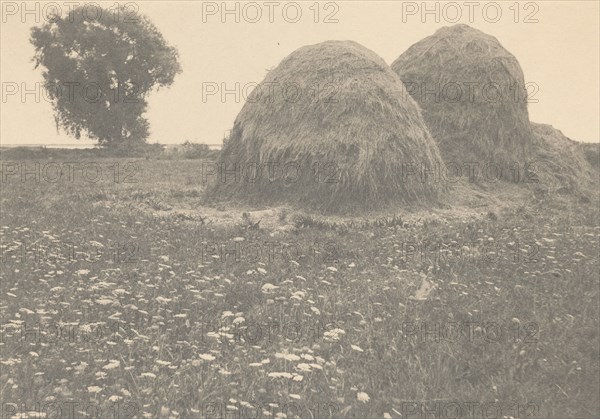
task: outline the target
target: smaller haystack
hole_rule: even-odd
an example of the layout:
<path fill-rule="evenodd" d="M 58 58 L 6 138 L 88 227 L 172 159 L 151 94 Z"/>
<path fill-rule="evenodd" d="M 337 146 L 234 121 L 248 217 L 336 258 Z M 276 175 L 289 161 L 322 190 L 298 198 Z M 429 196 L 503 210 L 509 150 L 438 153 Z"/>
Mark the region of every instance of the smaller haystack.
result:
<path fill-rule="evenodd" d="M 432 35 L 413 45 L 392 64 L 392 68 L 401 78 L 411 95 L 422 108 L 424 118 L 431 133 L 438 144 L 445 161 L 461 164 L 466 162 L 493 163 L 503 166 L 505 174 L 510 174 L 508 167 L 515 163 L 523 163 L 528 160 L 532 138 L 527 107 L 527 93 L 522 70 L 516 58 L 503 47 L 496 38 L 463 24 L 441 28 Z"/>
<path fill-rule="evenodd" d="M 300 48 L 283 60 L 250 95 L 235 121 L 229 138 L 225 142 L 207 192 L 208 198 L 233 199 L 258 204 L 294 203 L 328 212 L 335 212 L 379 208 L 387 204 L 429 204 L 436 201 L 438 193 L 443 189 L 442 182 L 434 177 L 444 169 L 441 156 L 423 121 L 419 108 L 406 92 L 400 79 L 379 56 L 355 42 L 330 41 Z"/>
<path fill-rule="evenodd" d="M 534 136 L 532 152 L 532 161 L 529 168 L 532 173 L 529 178 L 525 178 L 520 181 L 529 184 L 540 198 L 548 196 L 565 195 L 577 198 L 583 202 L 593 202 L 598 200 L 599 174 L 599 145 L 595 143 L 584 143 L 575 141 L 567 137 L 559 130 L 555 129 L 551 125 L 531 123 Z"/>

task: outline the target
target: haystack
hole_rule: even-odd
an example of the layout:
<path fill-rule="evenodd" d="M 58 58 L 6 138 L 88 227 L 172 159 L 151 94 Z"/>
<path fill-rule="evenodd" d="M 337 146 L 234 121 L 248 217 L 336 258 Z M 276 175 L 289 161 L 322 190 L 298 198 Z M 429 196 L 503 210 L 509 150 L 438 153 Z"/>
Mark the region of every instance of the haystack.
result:
<path fill-rule="evenodd" d="M 216 172 L 207 190 L 209 197 L 242 200 L 254 203 L 296 203 L 328 212 L 375 208 L 388 204 L 427 204 L 435 201 L 443 185 L 434 175 L 444 169 L 441 156 L 423 121 L 419 108 L 407 93 L 400 79 L 379 56 L 359 44 L 349 41 L 330 41 L 300 48 L 284 59 L 277 68 L 270 71 L 263 82 L 253 90 L 235 121 L 229 137 L 224 143 Z"/>
<path fill-rule="evenodd" d="M 392 64 L 392 69 L 400 76 L 410 94 L 422 108 L 424 118 L 431 133 L 438 144 L 445 161 L 461 164 L 468 162 L 497 164 L 504 167 L 504 175 L 510 174 L 509 168 L 513 163 L 521 166 L 529 159 L 532 137 L 527 106 L 527 93 L 522 70 L 516 58 L 503 47 L 496 38 L 463 24 L 441 28 L 432 35 L 413 45 Z"/>
<path fill-rule="evenodd" d="M 596 202 L 598 198 L 598 187 L 600 146 L 596 143 L 584 143 L 575 141 L 565 136 L 562 132 L 547 124 L 531 123 L 534 136 L 531 169 L 532 175 L 529 179 L 523 179 L 536 193 L 540 197 L 544 197 L 556 195 L 567 195 L 577 198 L 583 202 Z"/>

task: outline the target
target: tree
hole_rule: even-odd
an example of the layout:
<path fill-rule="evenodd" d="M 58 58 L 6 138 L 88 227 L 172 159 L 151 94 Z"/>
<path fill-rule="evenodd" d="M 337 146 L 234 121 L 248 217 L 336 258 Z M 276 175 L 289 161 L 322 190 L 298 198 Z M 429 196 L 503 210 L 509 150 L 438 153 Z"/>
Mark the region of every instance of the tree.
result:
<path fill-rule="evenodd" d="M 181 72 L 177 50 L 167 44 L 159 30 L 143 15 L 131 12 L 123 5 L 112 10 L 85 6 L 73 9 L 66 17 L 54 16 L 41 26 L 32 28 L 30 41 L 35 49 L 34 60 L 36 67 L 43 65 L 44 91 L 52 103 L 57 125 L 78 139 L 83 132 L 103 146 L 112 146 L 145 142 L 149 134 L 149 123 L 143 116 L 147 108 L 146 96 L 153 88 L 168 87 L 173 83 L 175 75 Z"/>

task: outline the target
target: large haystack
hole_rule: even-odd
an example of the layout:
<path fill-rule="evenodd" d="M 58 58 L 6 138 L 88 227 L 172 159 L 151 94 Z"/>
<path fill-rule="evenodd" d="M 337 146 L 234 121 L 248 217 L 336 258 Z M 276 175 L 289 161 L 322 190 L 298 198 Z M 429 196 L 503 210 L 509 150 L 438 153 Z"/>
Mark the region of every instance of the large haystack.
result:
<path fill-rule="evenodd" d="M 431 133 L 438 144 L 445 161 L 458 163 L 475 162 L 482 164 L 495 163 L 505 167 L 504 175 L 511 173 L 505 168 L 515 162 L 521 166 L 529 157 L 532 138 L 527 107 L 527 93 L 522 70 L 516 58 L 505 49 L 496 38 L 463 24 L 441 28 L 432 35 L 413 45 L 392 64 L 392 68 L 401 78 L 411 95 L 421 106 L 424 118 Z"/>
<path fill-rule="evenodd" d="M 331 41 L 298 49 L 283 60 L 250 95 L 234 123 L 232 131 L 221 152 L 218 172 L 224 176 L 214 175 L 207 191 L 209 197 L 241 199 L 255 203 L 296 203 L 326 211 L 345 211 L 357 208 L 378 208 L 385 204 L 433 203 L 443 184 L 435 177 L 444 169 L 441 156 L 423 121 L 419 108 L 406 92 L 401 80 L 379 56 L 355 42 Z M 236 178 L 236 171 L 235 163 L 241 166 L 240 176 Z M 255 172 L 257 163 L 262 165 L 262 171 Z M 423 168 L 432 172 L 423 174 Z"/>

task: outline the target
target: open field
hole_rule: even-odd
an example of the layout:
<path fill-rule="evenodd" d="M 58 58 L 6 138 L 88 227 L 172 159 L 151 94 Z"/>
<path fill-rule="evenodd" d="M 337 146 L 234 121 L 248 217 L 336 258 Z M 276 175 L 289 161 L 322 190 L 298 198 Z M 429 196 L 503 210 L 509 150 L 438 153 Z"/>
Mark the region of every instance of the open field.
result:
<path fill-rule="evenodd" d="M 433 209 L 350 217 L 325 217 L 286 208 L 246 208 L 236 205 L 207 206 L 203 201 L 198 160 L 99 159 L 102 175 L 85 177 L 75 170 L 72 180 L 11 176 L 1 178 L 2 324 L 0 388 L 4 415 L 40 404 L 78 402 L 75 411 L 94 405 L 106 417 L 220 417 L 289 417 L 419 418 L 421 408 L 449 417 L 599 418 L 599 238 L 597 195 L 586 202 L 567 196 L 536 194 L 533 188 L 502 183 L 482 185 L 457 184 L 446 202 Z M 28 166 L 65 163 L 58 160 L 23 160 Z"/>

